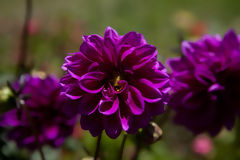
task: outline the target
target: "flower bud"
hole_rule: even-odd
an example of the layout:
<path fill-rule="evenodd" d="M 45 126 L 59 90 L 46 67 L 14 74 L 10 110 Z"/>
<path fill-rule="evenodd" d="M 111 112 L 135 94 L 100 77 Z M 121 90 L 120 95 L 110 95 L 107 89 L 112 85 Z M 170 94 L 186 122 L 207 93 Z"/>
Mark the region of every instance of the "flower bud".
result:
<path fill-rule="evenodd" d="M 142 134 L 143 142 L 147 144 L 152 144 L 156 142 L 162 138 L 163 131 L 162 130 L 156 123 L 152 122 L 151 121 L 147 127 L 143 129 Z"/>

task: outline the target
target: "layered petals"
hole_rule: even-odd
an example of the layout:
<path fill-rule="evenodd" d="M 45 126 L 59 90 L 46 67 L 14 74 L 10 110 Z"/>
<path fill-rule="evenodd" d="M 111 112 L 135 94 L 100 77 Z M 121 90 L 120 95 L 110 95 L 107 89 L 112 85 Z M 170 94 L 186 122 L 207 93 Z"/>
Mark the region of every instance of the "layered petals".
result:
<path fill-rule="evenodd" d="M 62 89 L 62 94 L 67 96 L 73 103 L 72 108 L 81 114 L 81 124 L 83 129 L 89 130 L 93 136 L 97 136 L 104 130 L 109 137 L 114 138 L 118 137 L 122 130 L 133 134 L 140 128 L 145 127 L 149 122 L 152 117 L 163 113 L 164 109 L 164 104 L 167 104 L 167 96 L 169 88 L 169 77 L 164 66 L 157 60 L 157 50 L 155 46 L 149 45 L 141 34 L 132 31 L 124 35 L 119 35 L 112 27 L 107 27 L 103 37 L 96 35 L 83 36 L 83 42 L 80 47 L 80 52 L 71 56 L 66 57 L 62 68 L 66 71 L 66 75 L 61 79 Z M 86 58 L 86 62 L 81 62 L 85 60 Z"/>
<path fill-rule="evenodd" d="M 170 101 L 169 106 L 176 111 L 175 118 L 174 117 L 176 123 L 184 126 L 196 134 L 207 132 L 213 136 L 217 135 L 221 130 L 224 127 L 230 130 L 233 126 L 235 120 L 240 107 L 240 100 L 236 98 L 237 93 L 236 91 L 240 89 L 239 83 L 240 79 L 240 69 L 239 65 L 240 55 L 240 42 L 236 33 L 231 29 L 222 39 L 219 35 L 213 36 L 206 35 L 196 42 L 192 42 L 184 41 L 182 44 L 183 57 L 168 60 L 168 64 L 172 70 L 171 79 L 171 83 L 173 90 Z"/>
<path fill-rule="evenodd" d="M 25 147 L 30 150 L 35 150 L 39 146 L 36 144 L 35 137 L 37 133 L 40 145 L 49 145 L 53 147 L 59 147 L 63 143 L 66 138 L 71 135 L 74 126 L 76 121 L 77 115 L 75 111 L 71 108 L 67 109 L 68 112 L 64 112 L 70 103 L 73 103 L 64 95 L 60 95 L 60 87 L 57 78 L 53 76 L 49 76 L 44 79 L 41 79 L 37 77 L 33 77 L 29 75 L 25 75 L 24 81 L 24 85 L 22 89 L 20 94 L 25 95 L 30 95 L 29 99 L 25 100 L 25 104 L 27 111 L 23 108 L 17 109 L 13 109 L 5 113 L 0 116 L 0 126 L 5 127 L 11 127 L 11 128 L 7 135 L 8 138 L 15 141 L 19 147 Z M 80 91 L 75 91 L 72 87 L 70 91 L 68 90 L 67 92 L 72 99 L 76 99 L 76 95 L 74 95 Z M 70 77 L 65 77 L 62 81 L 63 84 L 71 84 L 72 80 Z M 16 81 L 14 86 L 19 86 L 19 81 Z M 17 89 L 18 87 L 14 88 Z"/>

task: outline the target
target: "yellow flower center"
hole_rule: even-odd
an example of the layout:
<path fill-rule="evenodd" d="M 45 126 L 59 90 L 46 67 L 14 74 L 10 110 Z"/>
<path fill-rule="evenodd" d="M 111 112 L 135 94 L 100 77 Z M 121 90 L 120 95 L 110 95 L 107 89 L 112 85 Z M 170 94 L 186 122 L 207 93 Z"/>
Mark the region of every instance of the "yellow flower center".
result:
<path fill-rule="evenodd" d="M 120 75 L 117 75 L 115 79 L 114 77 L 113 84 L 114 90 L 118 92 L 122 90 L 121 89 L 124 87 L 118 83 L 121 79 Z"/>

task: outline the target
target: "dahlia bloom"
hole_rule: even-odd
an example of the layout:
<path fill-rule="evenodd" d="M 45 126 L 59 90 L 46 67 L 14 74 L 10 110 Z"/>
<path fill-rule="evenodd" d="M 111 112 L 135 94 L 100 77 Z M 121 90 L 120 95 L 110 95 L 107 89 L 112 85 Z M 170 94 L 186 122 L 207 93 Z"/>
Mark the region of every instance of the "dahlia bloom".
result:
<path fill-rule="evenodd" d="M 233 30 L 231 30 L 222 38 L 218 35 L 214 36 L 206 35 L 196 42 L 192 42 L 184 41 L 182 44 L 182 48 L 183 56 L 179 58 L 170 59 L 168 63 L 172 70 L 171 83 L 173 89 L 173 93 L 170 99 L 169 106 L 176 111 L 175 120 L 176 123 L 183 125 L 197 135 L 202 132 L 207 132 L 214 136 L 219 133 L 223 126 L 230 130 L 233 127 L 236 117 L 240 112 L 240 101 L 239 97 L 240 83 L 240 40 Z"/>
<path fill-rule="evenodd" d="M 11 127 L 11 128 L 7 135 L 8 138 L 17 142 L 18 147 L 25 147 L 31 150 L 37 149 L 37 144 L 35 140 L 35 136 L 37 136 L 39 140 L 39 145 L 43 145 L 47 144 L 53 147 L 58 147 L 63 143 L 65 138 L 71 134 L 76 121 L 76 116 L 68 114 L 62 111 L 63 110 L 68 107 L 69 102 L 65 96 L 60 95 L 60 86 L 57 78 L 53 76 L 49 76 L 44 79 L 41 79 L 37 77 L 31 77 L 30 75 L 26 75 L 25 78 L 24 86 L 21 92 L 21 95 L 29 95 L 30 97 L 25 101 L 25 105 L 27 109 L 21 107 L 20 111 L 16 108 L 9 111 L 0 116 L 0 126 L 5 127 Z M 14 88 L 18 90 L 20 81 L 14 82 Z"/>
<path fill-rule="evenodd" d="M 63 87 L 63 93 L 71 99 L 76 104 L 72 106 L 72 111 L 77 111 L 81 114 L 81 118 L 80 122 L 83 129 L 88 130 L 94 136 L 99 136 L 104 129 L 109 137 L 114 138 L 118 137 L 122 130 L 133 134 L 140 128 L 145 127 L 149 122 L 151 117 L 158 115 L 164 112 L 164 105 L 167 99 L 167 95 L 169 78 L 165 68 L 157 59 L 157 51 L 155 46 L 148 45 L 141 33 L 131 32 L 121 36 L 113 29 L 107 26 L 104 36 L 95 35 L 83 36 L 83 41 L 78 52 L 66 57 L 62 68 L 66 71 L 66 75 L 60 80 Z"/>

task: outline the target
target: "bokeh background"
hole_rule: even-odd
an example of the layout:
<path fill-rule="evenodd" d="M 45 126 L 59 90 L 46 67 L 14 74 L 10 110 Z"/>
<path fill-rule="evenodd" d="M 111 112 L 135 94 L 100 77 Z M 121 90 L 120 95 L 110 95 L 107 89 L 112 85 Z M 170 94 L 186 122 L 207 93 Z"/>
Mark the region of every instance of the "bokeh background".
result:
<path fill-rule="evenodd" d="M 153 0 L 63 0 L 33 0 L 33 13 L 29 29 L 30 36 L 29 43 L 29 53 L 27 59 L 27 64 L 33 67 L 35 71 L 43 71 L 49 74 L 56 74 L 60 77 L 63 73 L 61 66 L 67 53 L 76 52 L 82 41 L 81 37 L 85 34 L 98 34 L 103 35 L 105 28 L 110 26 L 117 30 L 120 35 L 133 30 L 142 33 L 150 44 L 157 46 L 159 53 L 159 59 L 163 62 L 170 57 L 177 56 L 181 54 L 179 47 L 182 40 L 195 40 L 204 34 L 224 34 L 228 29 L 233 28 L 238 33 L 240 33 L 240 0 L 234 0 Z M 139 155 L 139 160 L 199 160 L 203 159 L 212 160 L 232 160 L 240 158 L 240 149 L 237 144 L 236 129 L 234 129 L 230 132 L 223 130 L 217 137 L 213 138 L 203 135 L 196 137 L 182 127 L 173 125 L 171 117 L 173 113 L 169 110 L 166 116 L 161 116 L 157 118 L 164 133 L 162 140 L 150 146 L 145 147 Z M 6 85 L 6 79 L 12 79 L 14 76 L 18 59 L 20 41 L 20 37 L 23 25 L 25 12 L 25 0 L 0 0 L 0 86 Z M 95 147 L 96 138 L 93 138 L 87 131 L 82 131 L 80 127 L 76 127 L 72 137 L 67 140 L 63 147 L 58 149 L 44 148 L 48 160 L 77 160 L 87 156 L 86 150 L 93 154 Z M 36 160 L 40 159 L 37 153 L 29 154 L 25 149 L 21 150 L 17 149 L 14 142 L 8 142 L 0 145 L 1 152 L 12 157 L 12 159 L 29 159 Z M 105 159 L 116 159 L 122 136 L 115 140 L 110 139 L 104 135 L 101 150 L 102 157 Z M 124 158 L 129 160 L 135 151 L 135 140 L 134 136 L 130 136 L 127 141 Z M 0 135 L 4 141 L 4 135 Z"/>

